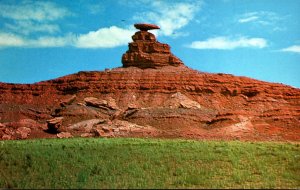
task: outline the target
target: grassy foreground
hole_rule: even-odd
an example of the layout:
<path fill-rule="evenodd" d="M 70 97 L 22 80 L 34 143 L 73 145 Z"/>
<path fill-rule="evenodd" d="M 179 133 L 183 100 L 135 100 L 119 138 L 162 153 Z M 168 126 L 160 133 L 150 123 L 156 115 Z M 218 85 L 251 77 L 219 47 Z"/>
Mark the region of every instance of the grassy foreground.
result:
<path fill-rule="evenodd" d="M 71 139 L 47 139 L 16 141 L 0 141 L 0 188 L 300 188 L 300 145 L 289 143 L 256 143 L 244 142 L 174 140 L 142 139 L 115 138 L 111 139 L 89 138 L 75 138 Z"/>

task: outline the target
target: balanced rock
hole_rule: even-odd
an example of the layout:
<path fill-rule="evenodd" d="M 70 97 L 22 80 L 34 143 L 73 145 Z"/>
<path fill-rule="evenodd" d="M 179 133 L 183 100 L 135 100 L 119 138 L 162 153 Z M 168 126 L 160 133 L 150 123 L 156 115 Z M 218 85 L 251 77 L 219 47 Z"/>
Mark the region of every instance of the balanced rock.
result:
<path fill-rule="evenodd" d="M 136 28 L 142 31 L 146 31 L 154 29 L 160 29 L 160 27 L 156 25 L 152 24 L 138 23 L 139 24 L 134 24 L 135 28 Z"/>
<path fill-rule="evenodd" d="M 129 49 L 124 55 L 123 53 L 122 59 L 123 67 L 128 67 L 132 66 L 142 68 L 153 68 L 171 65 L 172 66 L 178 66 L 184 63 L 178 58 L 171 53 L 169 44 L 164 44 L 157 41 L 155 35 L 147 31 L 153 29 L 159 29 L 159 27 L 155 25 L 151 24 L 134 24 L 135 27 L 140 30 L 132 36 L 133 42 L 129 43 Z"/>

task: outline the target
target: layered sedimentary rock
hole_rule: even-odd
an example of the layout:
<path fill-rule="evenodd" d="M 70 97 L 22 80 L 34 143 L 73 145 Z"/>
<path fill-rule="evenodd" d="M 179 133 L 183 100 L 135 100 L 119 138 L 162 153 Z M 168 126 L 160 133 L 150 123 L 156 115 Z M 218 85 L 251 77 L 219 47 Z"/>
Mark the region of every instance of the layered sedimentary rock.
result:
<path fill-rule="evenodd" d="M 28 138 L 39 137 L 46 137 L 50 135 L 42 130 L 47 129 L 47 119 L 63 117 L 62 125 L 66 127 L 84 121 L 95 119 L 105 120 L 105 124 L 97 124 L 92 128 L 79 134 L 85 136 L 94 136 L 96 129 L 101 131 L 103 126 L 107 126 L 117 131 L 109 134 L 125 136 L 146 136 L 229 139 L 239 138 L 243 139 L 272 140 L 300 140 L 300 90 L 286 85 L 265 82 L 243 77 L 224 74 L 212 74 L 199 72 L 183 66 L 175 67 L 167 66 L 160 69 L 119 68 L 101 72 L 82 72 L 52 80 L 29 85 L 0 83 L 0 110 L 2 137 L 7 139 L 9 134 L 13 138 L 17 138 L 17 129 L 24 126 L 24 119 L 34 120 L 37 124 L 31 126 L 31 132 Z M 128 127 L 115 124 L 125 120 L 129 126 L 143 126 L 138 129 L 142 133 L 132 133 L 134 127 Z M 102 135 L 107 135 L 103 131 Z"/>
<path fill-rule="evenodd" d="M 178 66 L 183 64 L 181 60 L 175 56 L 170 52 L 170 47 L 168 44 L 164 44 L 157 41 L 155 35 L 147 31 L 153 29 L 159 29 L 159 27 L 155 25 L 143 24 L 136 24 L 135 27 L 141 30 L 132 35 L 133 42 L 129 43 L 129 49 L 122 57 L 122 62 L 124 67 L 128 67 L 132 66 L 142 68 L 153 68 L 165 66 L 169 65 L 174 66 Z"/>
<path fill-rule="evenodd" d="M 52 80 L 31 84 L 16 84 L 0 83 L 0 139 L 17 139 L 42 137 L 65 138 L 73 136 L 90 137 L 94 136 L 107 137 L 123 136 L 154 137 L 177 137 L 203 139 L 236 139 L 259 140 L 287 140 L 300 141 L 300 89 L 281 84 L 265 82 L 244 77 L 238 77 L 226 74 L 215 74 L 200 72 L 189 68 L 180 63 L 177 67 L 164 61 L 164 65 L 145 61 L 147 62 L 134 62 L 134 67 L 126 66 L 110 70 L 95 72 L 81 72 Z M 147 32 L 147 26 L 142 25 L 137 27 L 143 32 Z"/>

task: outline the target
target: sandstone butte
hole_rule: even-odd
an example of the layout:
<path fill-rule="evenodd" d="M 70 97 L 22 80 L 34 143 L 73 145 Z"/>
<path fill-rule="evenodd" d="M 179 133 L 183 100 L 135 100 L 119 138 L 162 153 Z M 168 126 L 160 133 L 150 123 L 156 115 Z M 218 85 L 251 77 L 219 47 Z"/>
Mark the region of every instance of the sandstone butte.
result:
<path fill-rule="evenodd" d="M 76 136 L 87 137 L 151 137 L 207 139 L 230 139 L 272 141 L 300 141 L 300 89 L 281 84 L 264 82 L 245 77 L 239 77 L 227 74 L 214 74 L 197 71 L 186 67 L 183 62 L 171 53 L 169 45 L 158 42 L 153 34 L 147 31 L 160 28 L 154 25 L 144 24 L 136 24 L 136 28 L 140 30 L 132 36 L 133 42 L 129 43 L 129 49 L 122 57 L 123 67 L 102 71 L 80 72 L 52 80 L 44 81 L 33 84 L 20 84 L 0 83 L 0 136 L 1 140 L 10 139 L 43 138 L 68 138 Z"/>

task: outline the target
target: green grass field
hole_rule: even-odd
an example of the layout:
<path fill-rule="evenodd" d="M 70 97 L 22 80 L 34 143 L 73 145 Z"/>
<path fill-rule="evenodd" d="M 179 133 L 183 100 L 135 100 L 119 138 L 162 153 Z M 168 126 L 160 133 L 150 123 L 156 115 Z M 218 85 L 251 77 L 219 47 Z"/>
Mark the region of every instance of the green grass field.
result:
<path fill-rule="evenodd" d="M 256 143 L 232 141 L 202 141 L 180 140 L 141 139 L 119 138 L 109 139 L 93 138 L 76 138 L 72 139 L 50 139 L 7 141 L 0 141 L 0 188 L 300 188 L 300 145 L 295 143 L 281 143 L 263 142 Z"/>

